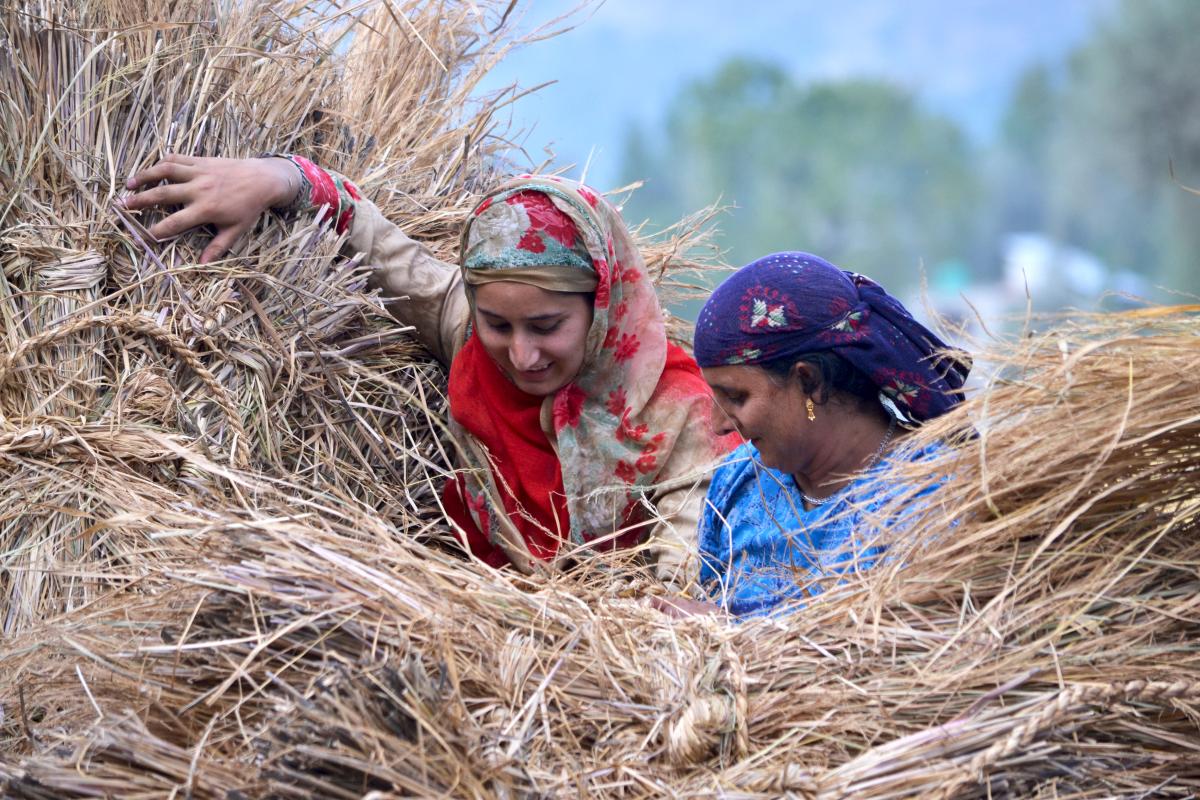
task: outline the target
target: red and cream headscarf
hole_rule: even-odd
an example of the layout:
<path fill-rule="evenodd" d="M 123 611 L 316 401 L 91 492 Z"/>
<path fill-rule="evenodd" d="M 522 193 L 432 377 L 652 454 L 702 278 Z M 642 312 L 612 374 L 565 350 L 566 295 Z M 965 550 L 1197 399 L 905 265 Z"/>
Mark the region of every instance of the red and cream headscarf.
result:
<path fill-rule="evenodd" d="M 715 436 L 711 394 L 691 356 L 667 341 L 663 313 L 641 257 L 616 209 L 590 188 L 558 177 L 522 176 L 496 189 L 476 207 L 463 230 L 461 264 L 468 287 L 492 280 L 515 280 L 555 291 L 594 291 L 594 314 L 580 373 L 548 399 L 525 395 L 506 378 L 471 333 L 450 368 L 451 416 L 479 447 L 472 447 L 481 462 L 469 477 L 446 491 L 447 509 L 465 530 L 473 551 L 495 565 L 507 560 L 526 570 L 563 554 L 562 543 L 626 546 L 642 539 L 648 527 L 641 501 L 656 489 L 697 476 L 735 443 Z M 539 421 L 549 413 L 555 440 L 546 443 Z"/>

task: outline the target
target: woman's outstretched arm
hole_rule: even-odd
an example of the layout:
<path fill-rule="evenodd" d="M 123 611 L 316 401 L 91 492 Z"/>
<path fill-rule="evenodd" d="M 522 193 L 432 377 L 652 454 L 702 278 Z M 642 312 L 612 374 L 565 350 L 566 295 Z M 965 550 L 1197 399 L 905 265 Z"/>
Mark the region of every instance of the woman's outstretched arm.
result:
<path fill-rule="evenodd" d="M 149 234 L 162 241 L 202 225 L 213 225 L 218 232 L 201 253 L 201 264 L 223 257 L 268 209 L 312 210 L 330 205 L 336 230 L 349 236 L 343 250 L 351 255 L 362 253 L 364 263 L 374 268 L 370 284 L 380 290 L 390 312 L 401 322 L 415 327 L 415 335 L 439 361 L 448 365 L 462 342 L 469 312 L 458 269 L 440 261 L 383 216 L 373 204 L 361 196 L 351 182 L 300 157 L 281 157 L 234 159 L 169 155 L 153 166 L 134 175 L 125 185 L 136 193 L 123 200 L 125 209 L 136 210 L 168 205 L 182 207 L 150 228 Z"/>

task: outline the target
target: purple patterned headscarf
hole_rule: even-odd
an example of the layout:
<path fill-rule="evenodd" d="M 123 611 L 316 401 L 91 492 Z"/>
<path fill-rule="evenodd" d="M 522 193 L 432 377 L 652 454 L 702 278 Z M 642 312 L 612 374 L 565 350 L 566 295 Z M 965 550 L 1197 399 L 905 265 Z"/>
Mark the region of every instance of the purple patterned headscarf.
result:
<path fill-rule="evenodd" d="M 814 255 L 797 251 L 771 254 L 744 266 L 717 287 L 701 311 L 695 328 L 694 353 L 700 366 L 752 365 L 819 352 L 834 352 L 871 379 L 885 397 L 911 420 L 922 421 L 941 415 L 962 400 L 960 390 L 971 366 L 960 354 L 947 354 L 948 347 L 932 332 L 916 321 L 902 304 L 869 278 L 843 270 Z"/>

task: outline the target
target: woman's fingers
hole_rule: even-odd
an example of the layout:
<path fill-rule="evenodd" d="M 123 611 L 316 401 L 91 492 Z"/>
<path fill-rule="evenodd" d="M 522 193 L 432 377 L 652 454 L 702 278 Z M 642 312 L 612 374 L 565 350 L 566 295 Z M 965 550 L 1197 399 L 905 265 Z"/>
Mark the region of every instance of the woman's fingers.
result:
<path fill-rule="evenodd" d="M 204 160 L 203 158 L 190 156 L 184 154 L 170 153 L 163 157 L 163 162 L 169 162 L 188 166 L 192 166 L 198 164 Z"/>
<path fill-rule="evenodd" d="M 191 193 L 186 184 L 164 184 L 129 196 L 124 199 L 122 205 L 129 210 L 137 210 L 165 205 L 182 205 L 188 203 L 191 198 Z"/>
<path fill-rule="evenodd" d="M 249 226 L 237 226 L 223 229 L 210 241 L 201 254 L 199 263 L 204 264 L 218 259 L 230 250 Z"/>
<path fill-rule="evenodd" d="M 179 162 L 164 160 L 145 170 L 140 171 L 128 179 L 126 183 L 126 188 L 132 190 L 145 186 L 156 184 L 164 180 L 179 183 L 188 181 L 193 177 L 195 172 L 192 166 L 196 159 L 191 159 L 192 164 L 184 164 Z"/>
<path fill-rule="evenodd" d="M 685 615 L 680 608 L 663 597 L 655 596 L 651 596 L 648 601 L 648 605 L 652 608 L 672 618 L 678 619 L 684 617 Z"/>
<path fill-rule="evenodd" d="M 719 609 L 714 603 L 682 597 L 663 597 L 653 596 L 648 600 L 651 607 L 672 618 L 683 619 L 691 616 L 718 613 Z"/>
<path fill-rule="evenodd" d="M 193 208 L 186 207 L 169 215 L 152 226 L 149 230 L 150 235 L 158 241 L 165 241 L 206 223 L 204 217 Z"/>

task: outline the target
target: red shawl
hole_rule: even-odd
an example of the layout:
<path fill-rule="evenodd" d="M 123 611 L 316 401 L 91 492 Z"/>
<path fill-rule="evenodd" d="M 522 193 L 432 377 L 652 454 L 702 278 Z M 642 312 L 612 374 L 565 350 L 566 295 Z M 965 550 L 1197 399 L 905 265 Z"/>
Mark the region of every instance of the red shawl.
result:
<path fill-rule="evenodd" d="M 554 176 L 523 176 L 490 193 L 468 218 L 461 237 L 464 281 L 469 284 L 471 275 L 520 267 L 540 268 L 560 279 L 585 252 L 596 279 L 592 323 L 586 339 L 584 363 L 575 378 L 547 399 L 529 396 L 515 388 L 472 336 L 450 366 L 451 429 L 461 428 L 469 469 L 445 493 L 448 514 L 464 529 L 472 551 L 491 564 L 512 563 L 523 571 L 584 546 L 619 547 L 636 544 L 648 526 L 639 514 L 656 490 L 694 480 L 732 445 L 714 435 L 712 396 L 692 357 L 668 343 L 662 311 L 641 255 L 615 208 L 589 188 Z M 545 403 L 550 405 L 551 443 L 539 422 Z"/>
<path fill-rule="evenodd" d="M 506 378 L 473 335 L 452 362 L 449 381 L 451 416 L 485 447 L 493 460 L 493 475 L 508 515 L 522 535 L 531 553 L 540 560 L 549 560 L 557 554 L 560 543 L 569 539 L 570 526 L 561 464 L 539 421 L 544 398 L 523 392 Z M 487 505 L 482 498 L 472 498 L 461 475 L 444 485 L 443 500 L 447 513 L 462 528 L 470 551 L 483 561 L 497 568 L 510 562 L 505 552 L 488 539 Z M 668 344 L 667 361 L 654 395 L 693 396 L 709 392 L 694 359 L 675 344 Z M 608 547 L 629 547 L 641 540 L 649 528 L 643 524 L 612 540 Z M 638 521 L 640 507 L 633 507 L 627 516 L 626 526 Z"/>

